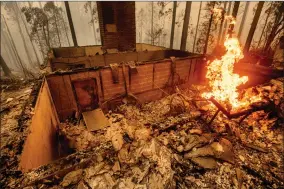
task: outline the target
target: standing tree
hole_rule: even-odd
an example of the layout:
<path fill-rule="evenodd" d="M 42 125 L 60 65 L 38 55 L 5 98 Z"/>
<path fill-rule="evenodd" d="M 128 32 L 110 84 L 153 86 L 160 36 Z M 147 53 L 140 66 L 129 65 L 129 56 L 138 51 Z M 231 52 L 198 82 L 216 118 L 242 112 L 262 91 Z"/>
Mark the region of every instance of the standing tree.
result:
<path fill-rule="evenodd" d="M 6 22 L 6 20 L 4 16 L 2 14 L 1 17 L 1 23 L 4 23 L 4 28 L 2 25 L 1 29 L 7 28 L 6 29 L 10 40 L 8 41 L 11 41 L 12 47 L 13 50 L 16 55 L 18 62 L 19 63 L 21 67 L 25 77 L 27 76 L 27 70 L 20 57 L 16 48 L 15 43 L 13 39 L 9 28 Z M 2 20 L 3 18 L 3 22 Z"/>
<path fill-rule="evenodd" d="M 148 12 L 151 17 L 151 26 L 149 30 L 147 31 L 146 32 L 147 38 L 148 36 L 149 42 L 153 45 L 161 45 L 161 37 L 165 38 L 166 34 L 164 29 L 165 25 L 165 23 L 166 17 L 173 11 L 169 8 L 167 8 L 167 5 L 169 5 L 169 2 L 150 2 L 151 9 L 148 9 Z M 157 11 L 158 9 L 158 13 Z"/>
<path fill-rule="evenodd" d="M 31 36 L 29 31 L 28 30 L 26 22 L 24 19 L 22 14 L 21 13 L 20 9 L 18 5 L 19 4 L 15 2 L 17 10 L 17 12 L 19 12 L 20 17 L 24 25 L 26 33 L 27 33 L 30 40 L 30 42 L 32 46 L 33 50 L 37 60 L 37 65 L 40 66 L 40 61 L 38 55 L 36 51 L 36 49 Z"/>
<path fill-rule="evenodd" d="M 201 22 L 199 27 L 198 30 L 199 35 L 198 36 L 196 43 L 196 49 L 195 47 L 196 52 L 201 53 L 207 53 L 207 50 L 211 50 L 214 45 L 215 41 L 216 43 L 217 41 L 214 34 L 217 31 L 218 27 L 217 28 L 220 18 L 219 12 L 217 15 L 214 11 L 214 7 L 220 6 L 221 2 L 208 2 L 206 3 L 201 19 L 202 17 L 203 22 Z"/>
<path fill-rule="evenodd" d="M 224 9 L 222 9 L 222 13 L 220 14 L 222 14 L 221 23 L 219 29 L 217 43 L 217 45 L 219 45 L 222 33 L 222 30 L 225 18 L 224 16 L 226 8 L 227 8 L 227 2 L 224 2 Z"/>
<path fill-rule="evenodd" d="M 186 2 L 186 7 L 185 12 L 184 21 L 182 33 L 181 42 L 180 50 L 181 50 L 185 51 L 186 49 L 186 45 L 188 32 L 189 22 L 190 16 L 191 6 L 191 2 L 189 1 Z"/>
<path fill-rule="evenodd" d="M 213 19 L 214 14 L 212 12 L 211 14 L 208 27 L 206 36 L 204 50 L 203 49 L 203 54 L 206 54 L 207 53 L 207 49 L 210 35 L 210 31 Z M 211 6 L 212 6 L 212 9 L 214 9 L 215 3 L 214 1 Z"/>
<path fill-rule="evenodd" d="M 240 38 L 243 30 L 244 25 L 247 15 L 250 2 L 249 1 L 247 2 L 246 3 L 244 11 L 240 25 L 240 27 L 238 33 L 238 38 Z"/>
<path fill-rule="evenodd" d="M 257 9 L 254 16 L 253 21 L 250 28 L 244 48 L 244 52 L 246 52 L 246 54 L 249 50 L 253 37 L 258 21 L 264 4 L 264 2 L 259 2 L 257 6 Z"/>
<path fill-rule="evenodd" d="M 144 24 L 145 20 L 144 22 L 145 17 L 145 13 L 143 8 L 141 8 L 139 12 L 137 14 L 137 22 L 139 29 L 137 28 L 138 35 L 140 43 L 144 42 L 143 41 L 143 30 Z"/>
<path fill-rule="evenodd" d="M 85 11 L 86 13 L 89 12 L 91 17 L 91 19 L 89 23 L 90 24 L 92 25 L 93 31 L 95 41 L 96 45 L 98 43 L 97 34 L 99 32 L 99 28 L 96 29 L 95 27 L 95 23 L 98 23 L 98 20 L 97 7 L 95 2 L 93 5 L 91 1 L 89 1 L 84 4 Z"/>
<path fill-rule="evenodd" d="M 60 12 L 61 16 L 60 18 L 62 23 L 63 23 L 63 27 L 66 38 L 68 45 L 69 46 L 71 46 L 69 38 L 69 33 L 68 35 L 69 31 L 69 28 L 66 26 L 67 24 L 65 20 L 65 17 L 63 15 L 63 10 Z"/>
<path fill-rule="evenodd" d="M 3 70 L 5 76 L 10 77 L 12 77 L 12 74 L 10 69 L 7 65 L 5 61 L 2 56 L 2 54 L 0 60 L 0 65 Z"/>
<path fill-rule="evenodd" d="M 55 45 L 61 47 L 60 33 L 58 23 L 59 19 L 61 16 L 60 12 L 63 10 L 59 7 L 55 6 L 55 3 L 53 2 L 47 2 L 44 6 L 44 8 L 43 8 L 46 15 L 47 15 L 49 27 L 51 28 L 49 32 L 51 33 L 53 32 L 55 33 L 50 35 L 55 36 L 56 34 L 58 41 L 56 42 L 55 40 L 53 43 L 58 45 Z M 49 40 L 53 41 L 52 39 Z"/>
<path fill-rule="evenodd" d="M 225 38 L 227 31 L 227 25 L 228 21 L 226 19 L 225 21 L 224 28 L 222 37 L 221 38 L 221 42 L 223 42 Z M 231 11 L 232 1 L 229 2 L 228 10 L 226 11 L 226 15 L 229 16 Z"/>
<path fill-rule="evenodd" d="M 44 54 L 44 50 L 40 37 L 38 30 L 36 32 L 36 40 L 34 39 L 37 44 L 38 42 L 38 44 L 40 48 L 40 51 L 42 56 L 43 61 L 45 56 Z M 32 8 L 32 2 L 28 2 L 29 4 L 29 8 Z M 31 38 L 32 38 L 32 37 L 30 34 Z"/>
<path fill-rule="evenodd" d="M 173 3 L 173 7 L 172 20 L 171 32 L 170 45 L 171 50 L 173 47 L 174 33 L 175 27 L 176 13 L 177 3 L 175 0 Z"/>
<path fill-rule="evenodd" d="M 17 11 L 17 8 L 14 2 L 5 2 L 5 8 L 10 16 L 16 23 L 19 30 L 20 35 L 22 39 L 24 45 L 24 49 L 26 53 L 30 66 L 33 67 L 33 63 L 32 60 L 26 40 L 25 36 L 24 36 L 20 22 L 20 13 L 21 12 Z"/>
<path fill-rule="evenodd" d="M 43 9 L 36 7 L 23 7 L 22 10 L 26 18 L 26 20 L 29 24 L 31 28 L 31 34 L 30 34 L 32 37 L 38 44 L 41 48 L 42 53 L 44 57 L 46 56 L 51 47 L 50 38 L 50 31 L 48 18 L 46 14 L 44 13 Z"/>
<path fill-rule="evenodd" d="M 262 28 L 261 34 L 257 44 L 257 47 L 255 48 L 259 48 L 259 46 L 262 42 L 262 38 L 268 22 L 268 20 L 270 16 L 271 12 L 271 8 L 273 4 L 273 2 L 271 2 L 267 3 L 271 5 L 267 5 L 269 6 L 269 8 L 265 10 L 265 14 L 267 14 L 266 17 L 265 22 Z"/>
<path fill-rule="evenodd" d="M 202 6 L 202 0 L 200 3 L 198 15 L 197 23 L 195 32 L 195 36 L 194 39 L 192 52 L 196 51 L 195 50 L 196 39 L 199 26 L 200 15 Z"/>
<path fill-rule="evenodd" d="M 158 19 L 159 23 L 158 24 L 162 30 L 162 34 L 159 37 L 159 45 L 165 46 L 166 38 L 166 37 L 168 34 L 165 29 L 165 24 L 168 17 L 168 22 L 170 19 L 169 15 L 170 16 L 173 10 L 167 5 L 170 5 L 170 2 L 159 2 L 157 3 L 159 10 Z M 163 38 L 162 42 L 163 42 L 161 45 L 161 38 L 160 40 L 161 36 Z"/>
<path fill-rule="evenodd" d="M 274 40 L 277 36 L 279 34 L 284 31 L 284 2 L 282 1 L 278 1 L 280 2 L 270 2 L 273 3 L 272 8 L 271 6 L 272 10 L 270 10 L 274 13 L 267 27 L 267 33 L 269 33 L 267 36 L 265 41 L 264 52 L 268 52 L 269 48 Z"/>
<path fill-rule="evenodd" d="M 67 11 L 67 16 L 71 32 L 74 46 L 78 46 L 76 35 L 74 27 L 72 18 L 70 9 L 68 1 L 63 2 L 65 3 L 66 13 Z"/>

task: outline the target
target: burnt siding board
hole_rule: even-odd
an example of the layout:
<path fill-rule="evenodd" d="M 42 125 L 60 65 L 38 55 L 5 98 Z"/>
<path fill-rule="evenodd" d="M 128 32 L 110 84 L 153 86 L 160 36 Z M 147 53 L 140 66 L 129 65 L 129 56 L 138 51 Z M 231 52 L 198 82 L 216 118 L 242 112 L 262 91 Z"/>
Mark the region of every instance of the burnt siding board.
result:
<path fill-rule="evenodd" d="M 74 112 L 78 111 L 78 104 L 75 98 L 74 91 L 71 84 L 73 81 L 94 78 L 96 78 L 99 98 L 99 104 L 101 105 L 118 97 L 121 97 L 128 92 L 137 96 L 141 102 L 147 102 L 158 99 L 163 96 L 160 89 L 170 88 L 171 68 L 172 63 L 170 59 L 165 59 L 163 60 L 146 62 L 136 65 L 138 73 L 130 74 L 128 66 L 119 66 L 119 83 L 113 83 L 111 71 L 110 67 L 104 67 L 99 69 L 93 70 L 89 68 L 73 71 L 55 73 L 47 76 L 47 80 L 49 84 L 53 100 L 61 122 L 70 116 L 74 116 Z M 176 58 L 176 65 L 177 73 L 179 73 L 185 81 L 188 78 L 190 73 L 189 68 L 192 61 L 186 58 L 180 59 Z"/>
<path fill-rule="evenodd" d="M 139 61 L 137 62 L 151 61 L 167 59 L 173 56 L 181 59 L 184 58 L 189 58 L 204 57 L 201 55 L 190 55 L 190 53 L 170 50 L 157 50 L 155 51 L 151 51 L 129 52 L 125 52 L 113 53 L 101 55 L 89 56 L 81 57 L 59 58 L 52 58 L 50 61 L 52 69 L 52 71 L 69 69 L 86 68 L 100 66 L 108 65 L 112 63 L 119 63 L 131 61 Z M 75 64 L 77 65 L 72 66 L 68 64 Z"/>

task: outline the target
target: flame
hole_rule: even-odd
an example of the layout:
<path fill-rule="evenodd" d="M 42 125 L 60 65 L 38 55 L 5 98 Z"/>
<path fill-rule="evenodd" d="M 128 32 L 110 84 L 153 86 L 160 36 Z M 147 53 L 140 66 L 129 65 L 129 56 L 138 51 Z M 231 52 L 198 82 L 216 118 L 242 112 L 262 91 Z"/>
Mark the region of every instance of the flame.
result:
<path fill-rule="evenodd" d="M 215 17 L 214 22 L 217 23 L 222 20 L 222 16 L 224 18 L 223 16 L 225 12 L 226 11 L 222 8 L 215 8 L 211 9 L 211 15 L 212 13 Z"/>
<path fill-rule="evenodd" d="M 201 97 L 207 98 L 214 97 L 214 99 L 222 103 L 226 103 L 229 102 L 233 109 L 234 109 L 249 105 L 251 103 L 260 100 L 260 97 L 256 96 L 251 97 L 247 97 L 240 101 L 239 99 L 239 94 L 237 91 L 237 87 L 242 84 L 244 84 L 248 81 L 248 77 L 246 76 L 241 77 L 237 74 L 233 73 L 234 63 L 243 58 L 243 54 L 239 42 L 237 38 L 229 38 L 229 35 L 227 35 L 225 40 L 224 45 L 227 51 L 226 51 L 225 55 L 223 55 L 221 59 L 216 59 L 211 62 L 207 61 L 207 71 L 206 76 L 209 80 L 209 84 L 213 91 L 207 93 L 203 93 Z"/>
<path fill-rule="evenodd" d="M 229 15 L 225 16 L 225 19 L 229 21 L 229 24 L 231 24 L 235 25 L 236 24 L 236 20 L 235 17 L 232 16 L 232 15 Z"/>

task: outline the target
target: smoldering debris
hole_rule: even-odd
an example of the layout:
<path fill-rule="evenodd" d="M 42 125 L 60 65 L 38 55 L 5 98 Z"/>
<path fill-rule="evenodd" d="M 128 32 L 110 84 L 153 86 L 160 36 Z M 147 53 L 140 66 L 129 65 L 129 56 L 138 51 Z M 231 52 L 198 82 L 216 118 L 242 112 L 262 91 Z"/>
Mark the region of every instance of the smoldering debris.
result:
<path fill-rule="evenodd" d="M 243 94 L 257 90 L 264 100 L 269 99 L 276 109 L 264 110 L 254 112 L 239 123 L 240 118 L 229 119 L 220 112 L 210 126 L 208 122 L 217 109 L 210 102 L 200 99 L 200 94 L 207 89 L 201 86 L 192 86 L 186 90 L 176 90 L 176 93 L 141 106 L 137 106 L 129 104 L 124 104 L 106 114 L 110 126 L 90 133 L 82 122 L 66 122 L 61 124 L 59 134 L 63 140 L 74 153 L 49 164 L 33 170 L 10 182 L 7 186 L 12 187 L 63 188 L 172 188 L 210 188 L 214 187 L 221 188 L 279 188 L 284 186 L 282 153 L 283 154 L 283 77 L 263 85 L 244 90 Z"/>

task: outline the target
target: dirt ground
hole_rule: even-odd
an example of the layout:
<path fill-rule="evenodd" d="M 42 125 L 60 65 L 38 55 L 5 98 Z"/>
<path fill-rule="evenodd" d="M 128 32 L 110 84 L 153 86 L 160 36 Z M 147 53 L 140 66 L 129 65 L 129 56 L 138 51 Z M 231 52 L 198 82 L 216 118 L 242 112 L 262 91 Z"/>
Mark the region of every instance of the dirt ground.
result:
<path fill-rule="evenodd" d="M 24 174 L 17 170 L 18 162 L 24 139 L 28 132 L 27 126 L 33 113 L 32 97 L 36 87 L 31 83 L 21 89 L 4 92 L 1 101 L 1 188 L 13 188 L 20 187 L 31 188 L 128 188 L 224 188 L 284 188 L 283 165 L 283 77 L 264 85 L 245 90 L 245 93 L 252 93 L 256 90 L 262 95 L 263 99 L 269 101 L 273 108 L 255 112 L 239 124 L 240 118 L 230 120 L 220 112 L 211 125 L 207 124 L 217 109 L 210 102 L 200 100 L 200 94 L 207 88 L 200 86 L 192 86 L 186 90 L 177 89 L 175 94 L 166 95 L 163 99 L 146 104 L 140 105 L 127 98 L 123 99 L 124 104 L 105 114 L 110 124 L 103 129 L 95 132 L 88 131 L 83 120 L 70 120 L 60 125 L 60 135 L 62 139 L 74 153 Z M 9 107 L 6 111 L 4 107 Z"/>

